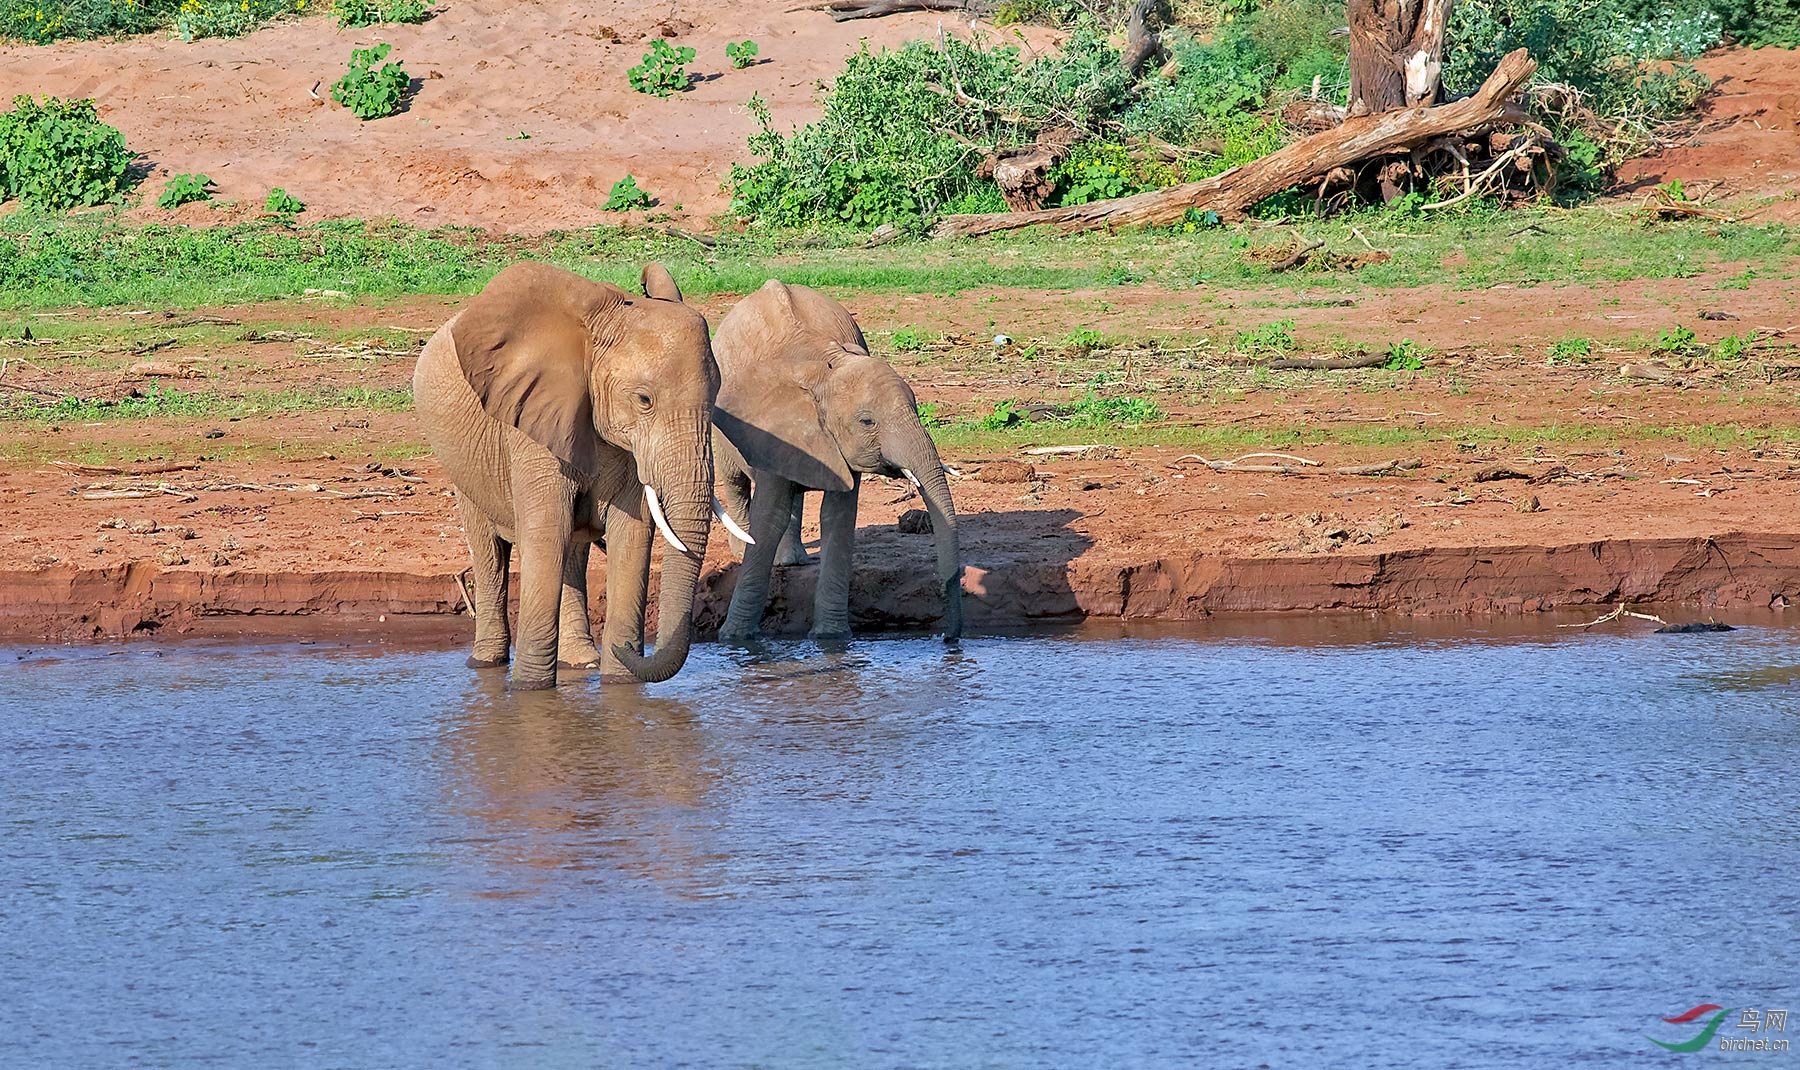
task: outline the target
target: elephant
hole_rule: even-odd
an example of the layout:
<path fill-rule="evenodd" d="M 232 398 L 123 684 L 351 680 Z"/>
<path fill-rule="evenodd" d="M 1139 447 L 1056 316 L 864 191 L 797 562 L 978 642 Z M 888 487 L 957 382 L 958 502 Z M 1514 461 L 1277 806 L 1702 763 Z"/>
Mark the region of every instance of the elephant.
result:
<path fill-rule="evenodd" d="M 820 568 L 811 637 L 837 640 L 850 635 L 848 602 L 854 534 L 861 478 L 867 473 L 912 480 L 924 499 L 936 539 L 936 571 L 945 602 L 945 641 L 956 642 L 962 631 L 962 577 L 956 515 L 943 465 L 919 418 L 912 389 L 885 361 L 871 355 L 856 320 L 840 303 L 809 288 L 772 280 L 735 306 L 720 323 L 713 342 L 723 379 L 713 417 L 719 433 L 713 442 L 725 491 L 725 516 L 747 517 L 754 544 L 747 545 L 720 639 L 735 643 L 756 636 L 767 601 L 771 570 L 784 545 L 798 546 L 797 503 L 807 490 L 822 491 Z"/>
<path fill-rule="evenodd" d="M 449 475 L 473 561 L 475 638 L 468 664 L 475 668 L 504 666 L 509 654 L 508 605 L 509 557 L 518 548 L 521 589 L 512 688 L 554 687 L 558 668 L 598 669 L 605 680 L 666 681 L 682 667 L 689 653 L 693 602 L 713 516 L 722 509 L 713 491 L 711 419 L 720 381 L 705 318 L 687 304 L 666 269 L 651 263 L 641 273 L 647 299 L 545 264 L 524 261 L 506 268 L 429 339 L 419 359 L 413 380 L 415 406 L 429 443 Z M 607 555 L 606 611 L 600 649 L 594 644 L 585 596 L 589 553 L 597 541 Z M 655 651 L 643 654 L 649 562 L 656 531 L 665 542 Z"/>

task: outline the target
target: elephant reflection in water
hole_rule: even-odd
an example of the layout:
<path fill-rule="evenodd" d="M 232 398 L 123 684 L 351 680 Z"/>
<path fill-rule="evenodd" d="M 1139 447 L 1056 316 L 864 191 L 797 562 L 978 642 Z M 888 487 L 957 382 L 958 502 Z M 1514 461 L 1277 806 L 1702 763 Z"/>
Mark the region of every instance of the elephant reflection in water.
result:
<path fill-rule="evenodd" d="M 713 851 L 699 838 L 711 822 L 700 816 L 713 786 L 713 772 L 693 710 L 679 702 L 628 693 L 608 694 L 602 706 L 594 695 L 507 691 L 501 679 L 481 679 L 454 735 L 454 763 L 472 789 L 470 812 L 493 828 L 499 861 L 532 869 L 611 869 L 669 884 L 679 893 L 705 894 Z"/>

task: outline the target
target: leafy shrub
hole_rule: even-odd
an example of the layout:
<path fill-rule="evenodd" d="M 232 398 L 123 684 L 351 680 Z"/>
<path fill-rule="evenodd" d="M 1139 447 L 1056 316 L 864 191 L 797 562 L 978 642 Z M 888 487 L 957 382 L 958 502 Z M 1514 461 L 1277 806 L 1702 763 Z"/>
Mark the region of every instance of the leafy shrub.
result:
<path fill-rule="evenodd" d="M 400 103 L 410 84 L 410 78 L 398 62 L 389 62 L 376 69 L 374 64 L 383 62 L 391 50 L 391 45 L 384 43 L 370 49 L 353 49 L 347 74 L 332 86 L 331 98 L 347 108 L 360 119 L 365 121 L 392 115 L 398 111 Z"/>
<path fill-rule="evenodd" d="M 304 0 L 182 0 L 173 17 L 173 26 L 178 36 L 185 41 L 214 37 L 231 37 L 242 36 L 275 17 L 293 12 L 304 11 Z"/>
<path fill-rule="evenodd" d="M 1630 16 L 1622 5 L 1633 0 L 1465 0 L 1454 7 L 1448 30 L 1443 81 L 1449 93 L 1473 91 L 1506 52 L 1525 46 L 1539 63 L 1535 83 L 1574 89 L 1573 95 L 1560 91 L 1532 94 L 1532 106 L 1572 154 L 1558 181 L 1577 192 L 1597 189 L 1618 162 L 1646 146 L 1656 125 L 1691 110 L 1709 87 L 1709 81 L 1690 66 L 1678 64 L 1667 69 L 1654 61 L 1673 56 L 1691 56 L 1716 42 L 1717 23 L 1691 7 L 1685 21 L 1662 21 L 1668 0 L 1658 0 L 1657 12 L 1644 17 Z"/>
<path fill-rule="evenodd" d="M 1592 353 L 1592 344 L 1589 339 L 1579 336 L 1568 336 L 1553 344 L 1547 352 L 1552 361 L 1581 361 L 1589 359 Z"/>
<path fill-rule="evenodd" d="M 341 28 L 361 28 L 384 23 L 422 23 L 430 16 L 429 3 L 423 0 L 332 0 L 331 15 Z"/>
<path fill-rule="evenodd" d="M 271 189 L 265 201 L 264 209 L 266 213 L 291 217 L 305 210 L 305 204 L 282 188 L 278 187 Z"/>
<path fill-rule="evenodd" d="M 1386 361 L 1380 366 L 1387 370 L 1419 370 L 1424 368 L 1424 356 L 1427 350 L 1408 339 L 1389 344 Z"/>
<path fill-rule="evenodd" d="M 892 335 L 892 344 L 897 352 L 912 352 L 920 350 L 929 342 L 936 341 L 936 336 L 925 330 L 915 326 L 908 325 L 895 330 Z"/>
<path fill-rule="evenodd" d="M 1684 355 L 1697 348 L 1697 338 L 1692 330 L 1680 325 L 1670 328 L 1664 328 L 1659 334 L 1654 347 L 1656 351 L 1677 355 Z"/>
<path fill-rule="evenodd" d="M 612 185 L 607 202 L 602 206 L 605 211 L 619 212 L 649 207 L 652 203 L 651 197 L 638 186 L 634 176 L 628 174 Z"/>
<path fill-rule="evenodd" d="M 1086 396 L 1064 411 L 1063 415 L 1071 426 L 1089 428 L 1118 424 L 1134 425 L 1162 420 L 1165 413 L 1151 400 L 1140 398 L 1102 398 L 1091 388 Z"/>
<path fill-rule="evenodd" d="M 632 88 L 642 93 L 665 98 L 688 87 L 688 78 L 684 65 L 694 59 L 697 53 L 691 46 L 671 46 L 666 40 L 659 38 L 654 41 L 650 52 L 644 55 L 641 64 L 628 69 L 628 79 Z"/>
<path fill-rule="evenodd" d="M 740 43 L 728 43 L 725 50 L 732 67 L 737 70 L 747 68 L 753 64 L 759 52 L 759 47 L 754 40 L 746 40 Z"/>
<path fill-rule="evenodd" d="M 1284 356 L 1295 348 L 1296 342 L 1292 332 L 1295 324 L 1292 319 L 1271 322 L 1248 330 L 1237 332 L 1235 348 L 1238 352 L 1248 355 L 1264 354 L 1277 357 Z"/>
<path fill-rule="evenodd" d="M 977 429 L 990 431 L 1003 429 L 1028 422 L 1028 417 L 1015 400 L 1005 400 L 998 403 L 988 412 L 972 423 Z"/>
<path fill-rule="evenodd" d="M 1632 21 L 1641 25 L 1652 24 L 1660 18 L 1701 26 L 1700 19 L 1709 16 L 1719 20 L 1726 35 L 1739 42 L 1755 46 L 1773 45 L 1792 48 L 1800 45 L 1800 0 L 1673 0 L 1621 0 L 1621 9 Z M 1691 29 L 1682 28 L 1671 31 L 1677 35 L 1692 33 Z M 1682 56 L 1689 57 L 1697 53 L 1683 51 Z"/>
<path fill-rule="evenodd" d="M 58 209 L 99 205 L 119 198 L 130 186 L 129 166 L 131 159 L 122 132 L 98 119 L 93 100 L 67 101 L 48 96 L 39 104 L 30 96 L 15 97 L 13 110 L 0 114 L 0 200 L 16 198 L 31 206 Z"/>
<path fill-rule="evenodd" d="M 61 38 L 90 38 L 171 29 L 186 41 L 205 37 L 238 36 L 279 15 L 305 12 L 308 0 L 0 0 L 0 36 L 41 43 Z"/>
<path fill-rule="evenodd" d="M 1728 335 L 1722 338 L 1711 348 L 1710 355 L 1720 360 L 1733 361 L 1740 359 L 1755 340 L 1755 332 L 1750 332 L 1740 335 Z"/>
<path fill-rule="evenodd" d="M 172 209 L 187 203 L 210 200 L 212 195 L 209 187 L 213 184 L 211 179 L 203 174 L 180 174 L 172 177 L 165 186 L 157 202 L 159 208 Z"/>

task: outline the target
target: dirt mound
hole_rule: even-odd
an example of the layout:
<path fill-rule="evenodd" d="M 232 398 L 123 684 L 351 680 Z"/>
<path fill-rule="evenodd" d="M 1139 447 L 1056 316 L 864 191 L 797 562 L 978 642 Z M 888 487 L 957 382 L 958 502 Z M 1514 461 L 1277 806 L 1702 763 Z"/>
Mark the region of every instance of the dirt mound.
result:
<path fill-rule="evenodd" d="M 1618 198 L 1636 200 L 1648 189 L 1672 179 L 1681 179 L 1689 196 L 1705 196 L 1708 201 L 1728 200 L 1738 212 L 1756 211 L 1755 220 L 1800 222 L 1800 53 L 1778 48 L 1729 48 L 1704 58 L 1695 65 L 1715 82 L 1713 91 L 1701 106 L 1702 123 L 1692 135 L 1658 154 L 1629 162 L 1621 169 Z"/>
<path fill-rule="evenodd" d="M 840 24 L 818 11 L 790 11 L 764 0 L 646 4 L 616 0 L 522 4 L 496 0 L 447 3 L 427 23 L 341 30 L 323 15 L 272 26 L 242 38 L 189 43 L 157 37 L 0 48 L 7 92 L 91 98 L 152 169 L 145 218 L 172 218 L 153 206 L 154 195 L 172 173 L 205 173 L 217 182 L 220 198 L 259 205 L 271 187 L 283 187 L 310 206 L 306 217 L 396 218 L 421 225 L 470 225 L 522 233 L 581 226 L 618 218 L 601 212 L 612 184 L 629 172 L 660 202 L 654 208 L 704 219 L 728 205 L 720 187 L 733 161 L 742 161 L 755 123 L 743 104 L 760 94 L 782 127 L 816 117 L 815 85 L 834 76 L 862 39 L 879 48 L 945 31 L 968 33 L 970 24 L 923 13 Z M 414 79 L 416 92 L 404 113 L 366 124 L 329 101 L 330 86 L 345 70 L 351 49 L 386 41 Z M 668 35 L 697 50 L 691 90 L 662 100 L 632 91 L 626 77 L 655 39 Z M 724 50 L 727 41 L 757 40 L 761 58 L 748 69 L 732 70 Z M 182 223 L 231 218 L 197 206 L 180 217 Z"/>

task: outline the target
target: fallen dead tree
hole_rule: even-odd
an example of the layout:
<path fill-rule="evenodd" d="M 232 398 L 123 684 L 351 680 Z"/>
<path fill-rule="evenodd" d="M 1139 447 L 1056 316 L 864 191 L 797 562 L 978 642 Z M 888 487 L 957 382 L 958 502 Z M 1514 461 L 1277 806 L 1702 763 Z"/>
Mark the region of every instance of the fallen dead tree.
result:
<path fill-rule="evenodd" d="M 1239 218 L 1268 197 L 1321 176 L 1382 155 L 1416 149 L 1443 137 L 1470 134 L 1493 125 L 1526 122 L 1525 113 L 1512 102 L 1536 71 L 1536 64 L 1523 48 L 1507 54 L 1473 96 L 1433 107 L 1410 107 L 1348 118 L 1341 126 L 1299 139 L 1264 157 L 1203 180 L 1121 198 L 1059 208 L 980 215 L 946 215 L 930 232 L 936 238 L 967 237 L 1048 224 L 1066 232 L 1116 227 L 1173 225 L 1182 221 L 1190 211 L 1212 211 L 1227 220 Z"/>
<path fill-rule="evenodd" d="M 824 10 L 837 22 L 880 17 L 897 13 L 923 11 L 938 12 L 960 11 L 967 10 L 969 6 L 966 0 L 832 0 L 832 2 L 808 5 L 789 10 Z"/>

